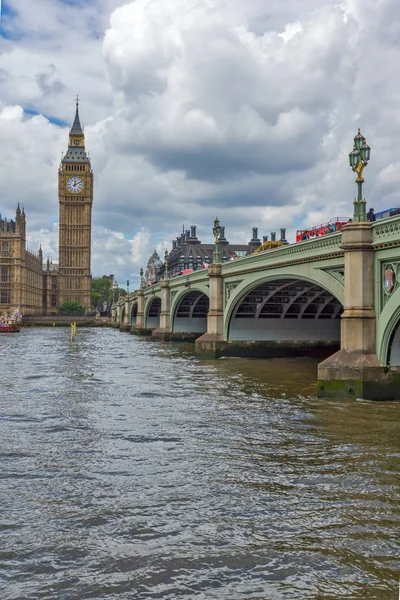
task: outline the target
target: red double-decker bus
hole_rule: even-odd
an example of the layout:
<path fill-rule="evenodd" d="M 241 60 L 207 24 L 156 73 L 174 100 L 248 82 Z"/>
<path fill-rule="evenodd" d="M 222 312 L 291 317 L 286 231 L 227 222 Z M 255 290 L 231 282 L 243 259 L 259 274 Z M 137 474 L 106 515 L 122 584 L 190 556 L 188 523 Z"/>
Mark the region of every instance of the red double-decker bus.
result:
<path fill-rule="evenodd" d="M 296 242 L 302 241 L 325 235 L 330 233 L 334 233 L 341 230 L 343 226 L 347 224 L 350 219 L 341 217 L 336 217 L 325 223 L 304 229 L 297 230 L 296 235 Z"/>

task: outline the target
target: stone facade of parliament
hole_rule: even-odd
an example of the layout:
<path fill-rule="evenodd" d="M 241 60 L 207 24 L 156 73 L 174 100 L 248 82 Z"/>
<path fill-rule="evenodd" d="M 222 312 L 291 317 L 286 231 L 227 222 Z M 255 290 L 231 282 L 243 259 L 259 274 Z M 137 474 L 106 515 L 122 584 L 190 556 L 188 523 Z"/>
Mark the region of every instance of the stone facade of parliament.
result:
<path fill-rule="evenodd" d="M 14 311 L 18 305 L 23 315 L 37 315 L 56 314 L 60 305 L 67 301 L 78 301 L 89 312 L 91 305 L 91 233 L 93 190 L 93 174 L 88 156 L 85 150 L 85 140 L 79 117 L 78 102 L 74 122 L 70 131 L 68 150 L 62 159 L 58 175 L 59 215 L 59 261 L 58 265 L 48 261 L 44 265 L 41 247 L 37 255 L 26 248 L 26 218 L 24 210 L 17 206 L 15 218 L 9 219 L 0 217 L 0 314 Z"/>

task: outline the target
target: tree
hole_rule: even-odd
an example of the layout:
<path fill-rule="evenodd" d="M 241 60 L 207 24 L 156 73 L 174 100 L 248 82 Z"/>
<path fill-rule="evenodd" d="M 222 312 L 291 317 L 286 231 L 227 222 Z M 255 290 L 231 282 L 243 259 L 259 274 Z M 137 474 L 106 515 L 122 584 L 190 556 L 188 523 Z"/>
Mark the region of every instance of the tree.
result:
<path fill-rule="evenodd" d="M 105 302 L 109 304 L 118 299 L 120 295 L 126 295 L 126 291 L 122 288 L 112 289 L 112 279 L 108 276 L 102 276 L 104 277 L 92 278 L 91 293 L 91 302 L 93 308 L 96 308 L 101 304 Z"/>
<path fill-rule="evenodd" d="M 59 312 L 62 313 L 68 313 L 83 314 L 85 313 L 85 309 L 79 302 L 73 301 L 65 301 L 59 308 Z"/>

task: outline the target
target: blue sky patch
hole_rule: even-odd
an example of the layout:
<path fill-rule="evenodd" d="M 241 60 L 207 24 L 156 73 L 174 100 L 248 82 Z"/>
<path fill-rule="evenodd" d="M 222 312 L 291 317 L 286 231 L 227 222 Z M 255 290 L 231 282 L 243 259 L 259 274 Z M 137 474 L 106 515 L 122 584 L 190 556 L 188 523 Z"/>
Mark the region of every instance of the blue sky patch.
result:
<path fill-rule="evenodd" d="M 17 15 L 16 11 L 11 8 L 6 0 L 0 0 L 1 11 L 0 28 L 0 37 L 13 40 L 18 39 L 22 36 L 21 35 L 12 30 L 12 21 Z"/>
<path fill-rule="evenodd" d="M 31 116 L 35 116 L 40 115 L 44 117 L 50 121 L 51 123 L 61 127 L 66 127 L 70 125 L 65 121 L 63 120 L 50 115 L 47 115 L 31 109 L 24 108 L 24 113 Z"/>

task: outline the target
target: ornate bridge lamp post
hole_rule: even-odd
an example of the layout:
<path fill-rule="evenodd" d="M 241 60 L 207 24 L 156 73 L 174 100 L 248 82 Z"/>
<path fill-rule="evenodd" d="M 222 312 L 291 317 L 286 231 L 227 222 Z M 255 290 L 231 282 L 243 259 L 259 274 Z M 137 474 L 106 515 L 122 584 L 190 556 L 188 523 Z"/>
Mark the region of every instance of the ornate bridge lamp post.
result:
<path fill-rule="evenodd" d="M 164 258 L 164 274 L 160 281 L 160 290 L 161 302 L 159 326 L 152 331 L 152 336 L 167 341 L 171 340 L 170 316 L 171 298 L 169 286 L 170 284 L 168 277 L 169 277 L 168 270 L 168 251 L 165 249 Z"/>
<path fill-rule="evenodd" d="M 215 240 L 215 247 L 213 255 L 213 262 L 209 267 L 207 272 L 209 279 L 209 310 L 207 316 L 207 332 L 196 340 L 196 352 L 198 356 L 213 358 L 219 357 L 224 345 L 223 327 L 224 311 L 223 297 L 224 297 L 222 270 L 223 266 L 221 260 L 219 246 L 221 231 L 220 223 L 217 216 L 214 222 L 213 232 Z"/>
<path fill-rule="evenodd" d="M 142 334 L 144 330 L 144 280 L 143 276 L 144 272 L 142 267 L 140 270 L 140 289 L 136 293 L 137 310 L 136 315 L 136 321 L 135 325 L 131 325 L 130 332 L 134 334 Z"/>
<path fill-rule="evenodd" d="M 344 252 L 344 263 L 345 283 L 343 293 L 343 304 L 344 310 L 341 316 L 341 331 L 340 336 L 341 350 L 318 365 L 318 394 L 322 397 L 346 397 L 370 399 L 382 399 L 385 394 L 390 395 L 391 377 L 376 356 L 375 271 L 375 264 L 373 242 L 375 232 L 366 218 L 366 203 L 362 197 L 363 171 L 370 159 L 370 148 L 358 129 L 358 133 L 354 139 L 354 147 L 349 156 L 350 166 L 357 175 L 358 196 L 354 201 L 354 215 L 353 222 L 345 226 L 342 231 L 341 246 Z"/>
<path fill-rule="evenodd" d="M 358 128 L 358 133 L 354 139 L 354 146 L 352 151 L 349 155 L 349 161 L 353 172 L 357 173 L 356 182 L 358 186 L 358 194 L 357 199 L 354 200 L 354 209 L 353 222 L 364 222 L 367 220 L 366 215 L 366 202 L 362 195 L 362 185 L 364 181 L 363 176 L 362 178 L 364 168 L 366 167 L 370 158 L 370 148 L 367 144 L 365 139 Z"/>
<path fill-rule="evenodd" d="M 216 217 L 214 223 L 213 232 L 215 240 L 215 246 L 213 256 L 213 263 L 218 264 L 221 262 L 219 246 L 219 242 L 221 233 L 221 229 L 220 224 L 218 217 Z"/>
<path fill-rule="evenodd" d="M 118 284 L 115 278 L 114 278 L 112 283 L 111 290 L 112 302 L 112 306 L 113 306 L 115 311 L 117 310 L 115 305 L 116 303 L 115 292 L 118 291 Z M 118 301 L 118 298 L 117 299 Z"/>
<path fill-rule="evenodd" d="M 169 278 L 168 267 L 168 250 L 165 250 L 164 259 L 164 279 L 168 279 Z"/>
<path fill-rule="evenodd" d="M 130 282 L 128 279 L 126 283 L 127 285 L 127 294 L 125 300 L 125 309 L 124 324 L 123 322 L 124 328 L 128 331 L 130 327 L 130 322 L 129 324 L 130 319 L 129 310 L 129 288 Z"/>

